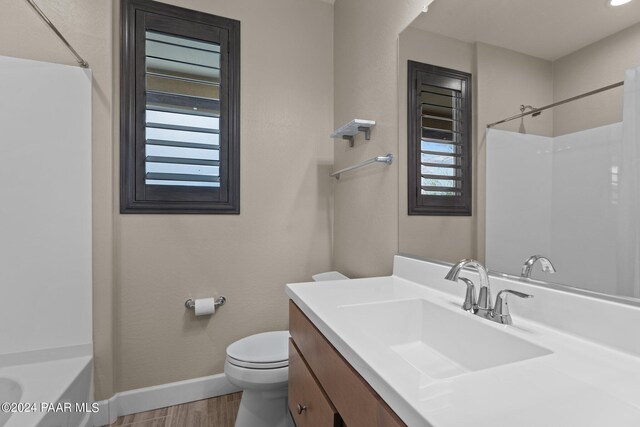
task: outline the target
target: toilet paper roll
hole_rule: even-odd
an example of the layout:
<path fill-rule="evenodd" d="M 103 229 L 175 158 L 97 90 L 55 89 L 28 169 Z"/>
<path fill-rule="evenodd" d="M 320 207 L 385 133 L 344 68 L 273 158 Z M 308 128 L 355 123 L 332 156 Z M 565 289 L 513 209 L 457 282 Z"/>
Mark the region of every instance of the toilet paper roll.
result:
<path fill-rule="evenodd" d="M 200 299 L 195 299 L 195 315 L 198 316 L 207 315 L 211 315 L 215 313 L 215 298 L 204 298 Z"/>

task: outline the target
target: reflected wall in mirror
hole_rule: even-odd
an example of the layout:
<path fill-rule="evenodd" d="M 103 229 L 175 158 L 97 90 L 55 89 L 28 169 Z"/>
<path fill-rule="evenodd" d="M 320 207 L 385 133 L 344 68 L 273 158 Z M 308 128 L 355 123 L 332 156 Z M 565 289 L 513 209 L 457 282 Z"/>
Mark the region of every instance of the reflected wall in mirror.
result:
<path fill-rule="evenodd" d="M 486 125 L 625 80 L 625 71 L 640 67 L 640 0 L 618 7 L 609 7 L 601 0 L 542 0 L 537 2 L 486 0 L 435 0 L 399 37 L 400 178 L 399 183 L 399 252 L 407 254 L 451 262 L 470 257 L 484 261 L 492 271 L 521 276 L 524 260 L 533 255 L 547 255 L 558 271 L 553 275 L 543 271 L 538 261 L 531 270 L 531 278 L 640 301 L 640 254 L 640 189 L 634 187 L 640 182 L 640 139 L 636 133 L 640 126 L 640 83 L 632 82 L 639 77 L 629 71 L 625 85 L 497 125 L 488 132 Z M 407 211 L 408 190 L 407 159 L 407 64 L 411 60 L 472 73 L 474 93 L 473 142 L 473 211 L 471 217 L 408 216 Z"/>

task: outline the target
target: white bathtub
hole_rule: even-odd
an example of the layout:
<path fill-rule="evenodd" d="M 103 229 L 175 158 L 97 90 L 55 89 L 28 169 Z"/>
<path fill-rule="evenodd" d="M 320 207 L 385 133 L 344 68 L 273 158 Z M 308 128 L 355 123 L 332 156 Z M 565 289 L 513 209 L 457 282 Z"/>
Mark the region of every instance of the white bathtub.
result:
<path fill-rule="evenodd" d="M 46 350 L 17 354 L 0 355 L 0 406 L 6 402 L 14 404 L 11 410 L 19 410 L 20 412 L 7 413 L 0 409 L 0 427 L 84 427 L 90 425 L 92 409 L 90 395 L 92 364 L 91 349 L 85 346 Z"/>

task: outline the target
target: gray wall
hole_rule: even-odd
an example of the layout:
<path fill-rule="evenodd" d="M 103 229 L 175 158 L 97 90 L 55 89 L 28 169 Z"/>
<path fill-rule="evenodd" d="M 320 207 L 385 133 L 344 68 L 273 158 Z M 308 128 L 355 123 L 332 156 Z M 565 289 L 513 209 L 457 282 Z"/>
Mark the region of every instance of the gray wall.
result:
<path fill-rule="evenodd" d="M 622 31 L 559 59 L 554 62 L 554 100 L 558 101 L 614 83 L 624 80 L 624 70 L 640 66 L 640 23 Z M 622 121 L 623 89 L 617 88 L 593 96 L 554 108 L 554 135 L 560 135 Z"/>
<path fill-rule="evenodd" d="M 115 392 L 223 372 L 226 345 L 250 333 L 287 328 L 287 304 L 284 283 L 309 280 L 312 274 L 330 269 L 332 192 L 329 175 L 332 161 L 332 141 L 326 136 L 333 127 L 333 5 L 316 0 L 241 0 L 218 2 L 203 0 L 170 0 L 181 6 L 240 20 L 242 27 L 241 90 L 241 214 L 237 216 L 213 215 L 120 215 L 118 203 L 119 167 L 118 160 L 118 101 L 119 1 L 62 0 L 43 4 L 42 8 L 89 63 L 93 71 L 93 259 L 95 383 L 96 399 L 110 398 Z M 74 65 L 73 58 L 25 2 L 7 2 L 0 17 L 0 54 Z M 212 318 L 194 319 L 182 305 L 187 297 L 226 295 L 229 303 Z"/>
<path fill-rule="evenodd" d="M 401 154 L 399 164 L 399 252 L 408 254 L 453 262 L 460 259 L 470 257 L 484 260 L 485 186 L 485 138 L 486 124 L 514 114 L 522 103 L 541 105 L 551 103 L 553 98 L 552 69 L 550 62 L 505 49 L 480 43 L 466 43 L 411 27 L 400 34 L 399 109 L 400 113 L 399 148 Z M 441 216 L 407 216 L 406 111 L 407 99 L 406 95 L 407 63 L 408 59 L 473 73 L 474 121 L 473 144 L 473 165 L 474 193 L 473 217 Z M 525 119 L 524 126 L 527 132 L 545 135 L 551 135 L 553 126 L 553 116 L 549 114 L 533 119 Z M 519 121 L 502 127 L 517 131 L 521 125 Z"/>
<path fill-rule="evenodd" d="M 373 129 L 371 140 L 365 142 L 360 135 L 354 148 L 349 148 L 346 142 L 337 139 L 334 145 L 335 168 L 339 169 L 360 161 L 388 153 L 398 154 L 398 35 L 431 0 L 404 0 L 400 1 L 372 0 L 338 0 L 335 5 L 334 36 L 334 54 L 335 96 L 334 125 L 337 127 L 355 118 L 376 120 L 377 124 Z M 335 185 L 335 218 L 333 263 L 335 268 L 352 277 L 384 275 L 391 273 L 393 255 L 398 251 L 398 163 L 406 160 L 399 158 L 391 167 L 376 165 L 345 175 Z"/>
<path fill-rule="evenodd" d="M 538 107 L 622 80 L 626 69 L 640 65 L 640 23 L 553 62 L 482 43 L 467 43 L 437 35 L 415 28 L 409 28 L 400 34 L 400 70 L 398 78 L 399 96 L 399 210 L 398 214 L 399 252 L 452 262 L 465 257 L 473 257 L 484 261 L 485 244 L 485 226 L 486 124 L 517 114 L 520 104 L 529 104 Z M 406 137 L 406 64 L 407 59 L 473 72 L 475 123 L 474 146 L 474 211 L 472 217 L 407 216 Z M 500 129 L 519 131 L 522 125 L 527 133 L 546 136 L 560 135 L 620 121 L 622 116 L 622 89 L 618 88 L 595 96 L 547 111 L 537 118 L 529 117 L 500 125 Z"/>

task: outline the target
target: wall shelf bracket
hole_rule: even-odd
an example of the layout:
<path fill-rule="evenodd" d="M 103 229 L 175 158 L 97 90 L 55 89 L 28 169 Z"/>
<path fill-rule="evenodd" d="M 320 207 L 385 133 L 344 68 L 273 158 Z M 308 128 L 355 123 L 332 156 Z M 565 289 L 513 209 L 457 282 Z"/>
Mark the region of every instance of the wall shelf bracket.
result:
<path fill-rule="evenodd" d="M 358 133 L 362 132 L 365 136 L 365 140 L 370 140 L 371 136 L 371 128 L 375 125 L 376 121 L 357 119 L 355 119 L 350 122 L 344 125 L 337 129 L 331 134 L 330 138 L 336 138 L 340 137 L 345 140 L 348 140 L 350 147 L 353 147 L 355 142 L 355 137 Z"/>

